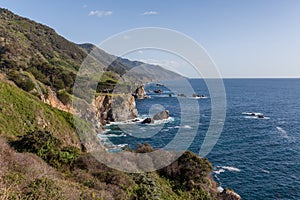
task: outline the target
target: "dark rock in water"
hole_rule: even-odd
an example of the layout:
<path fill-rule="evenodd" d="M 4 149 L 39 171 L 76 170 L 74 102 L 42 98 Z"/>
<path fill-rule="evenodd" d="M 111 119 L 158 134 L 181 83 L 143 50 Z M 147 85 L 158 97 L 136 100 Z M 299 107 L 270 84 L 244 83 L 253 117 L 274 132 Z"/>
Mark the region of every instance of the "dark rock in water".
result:
<path fill-rule="evenodd" d="M 157 82 L 156 86 L 164 86 L 164 84 L 158 83 Z"/>
<path fill-rule="evenodd" d="M 152 118 L 147 118 L 145 119 L 140 123 L 145 124 L 150 124 L 154 123 L 154 119 Z"/>
<path fill-rule="evenodd" d="M 255 113 L 251 113 L 251 116 L 255 116 L 256 114 Z"/>
<path fill-rule="evenodd" d="M 257 115 L 258 118 L 264 118 L 264 115 L 258 114 L 260 115 Z"/>
<path fill-rule="evenodd" d="M 163 111 L 162 111 L 156 114 L 156 116 L 155 114 L 153 118 L 149 118 L 151 117 L 145 119 L 140 123 L 144 124 L 150 124 L 154 123 L 155 120 L 159 120 L 168 119 L 170 115 L 169 116 L 169 111 L 167 110 Z"/>
<path fill-rule="evenodd" d="M 172 97 L 172 94 L 169 94 L 169 97 Z"/>
<path fill-rule="evenodd" d="M 241 200 L 241 199 L 240 195 L 239 195 L 232 190 L 228 189 L 224 189 L 222 193 L 220 193 L 220 195 L 221 199 L 226 200 Z"/>
<path fill-rule="evenodd" d="M 147 98 L 146 93 L 144 87 L 145 86 L 139 86 L 135 91 L 133 94 L 133 96 L 137 99 L 143 99 Z"/>
<path fill-rule="evenodd" d="M 160 93 L 164 92 L 160 89 L 156 90 L 153 91 L 156 93 Z"/>
<path fill-rule="evenodd" d="M 186 95 L 184 94 L 179 94 L 176 96 L 182 97 L 186 97 Z"/>
<path fill-rule="evenodd" d="M 169 116 L 169 111 L 167 110 L 163 111 L 162 111 L 156 114 L 153 118 L 155 120 L 159 120 L 168 119 L 170 115 Z"/>
<path fill-rule="evenodd" d="M 202 94 L 203 95 L 199 95 L 195 93 L 192 95 L 192 97 L 197 98 L 204 98 L 206 96 Z"/>

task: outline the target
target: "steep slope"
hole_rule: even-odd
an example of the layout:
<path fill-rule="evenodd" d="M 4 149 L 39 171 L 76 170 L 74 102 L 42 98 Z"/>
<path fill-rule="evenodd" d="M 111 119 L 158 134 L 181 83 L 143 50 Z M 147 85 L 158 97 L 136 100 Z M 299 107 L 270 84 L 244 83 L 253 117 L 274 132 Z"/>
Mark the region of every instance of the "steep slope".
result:
<path fill-rule="evenodd" d="M 85 51 L 81 49 L 75 44 L 65 39 L 59 35 L 52 29 L 46 26 L 16 15 L 5 9 L 0 9 L 0 23 L 1 59 L 1 67 L 4 68 L 18 67 L 26 69 L 33 65 L 44 64 L 50 64 L 54 66 L 67 68 L 70 70 L 77 70 L 86 55 Z"/>
<path fill-rule="evenodd" d="M 16 140 L 20 136 L 22 136 L 32 131 L 39 130 L 45 130 L 49 131 L 58 138 L 62 141 L 65 146 L 69 145 L 74 146 L 80 148 L 80 142 L 76 132 L 75 133 L 72 115 L 68 113 L 49 106 L 40 101 L 39 99 L 34 96 L 23 91 L 17 87 L 8 83 L 8 82 L 0 78 L 0 95 L 1 99 L 0 104 L 0 135 L 10 140 Z"/>

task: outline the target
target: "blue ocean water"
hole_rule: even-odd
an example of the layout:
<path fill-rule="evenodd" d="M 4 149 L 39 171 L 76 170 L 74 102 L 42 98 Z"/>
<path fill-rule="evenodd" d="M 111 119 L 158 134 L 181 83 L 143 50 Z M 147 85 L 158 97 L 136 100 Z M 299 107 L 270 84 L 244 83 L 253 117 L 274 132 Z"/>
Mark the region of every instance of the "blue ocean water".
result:
<path fill-rule="evenodd" d="M 207 157 L 213 164 L 215 169 L 212 175 L 222 188 L 233 188 L 244 199 L 300 199 L 300 90 L 300 79 L 224 79 L 227 101 L 226 117 L 223 130 L 217 143 Z M 137 107 L 141 118 L 149 116 L 162 109 L 170 110 L 171 118 L 152 125 L 142 125 L 138 122 L 134 129 L 127 128 L 120 128 L 118 124 L 113 124 L 107 127 L 107 135 L 112 143 L 119 145 L 127 144 L 131 148 L 135 148 L 138 143 L 148 143 L 157 148 L 162 148 L 174 138 L 179 129 L 186 130 L 186 135 L 190 134 L 190 130 L 199 126 L 196 136 L 188 149 L 198 154 L 209 124 L 211 115 L 211 98 L 204 81 L 196 78 L 189 81 L 194 91 L 187 89 L 179 82 L 166 82 L 164 86 L 158 86 L 154 83 L 150 83 L 145 87 L 150 98 L 137 101 Z M 181 125 L 183 104 L 192 106 L 184 107 L 190 121 L 185 121 L 185 125 Z M 200 120 L 195 123 L 197 117 L 194 101 L 198 103 L 200 110 Z M 208 98 L 192 98 L 192 93 L 203 94 Z M 262 113 L 265 117 L 261 119 L 251 113 Z M 158 89 L 162 89 L 163 93 L 153 93 Z M 185 94 L 187 97 L 178 97 L 178 94 Z M 173 85 L 170 92 L 168 85 Z M 178 144 L 179 150 L 182 145 Z"/>

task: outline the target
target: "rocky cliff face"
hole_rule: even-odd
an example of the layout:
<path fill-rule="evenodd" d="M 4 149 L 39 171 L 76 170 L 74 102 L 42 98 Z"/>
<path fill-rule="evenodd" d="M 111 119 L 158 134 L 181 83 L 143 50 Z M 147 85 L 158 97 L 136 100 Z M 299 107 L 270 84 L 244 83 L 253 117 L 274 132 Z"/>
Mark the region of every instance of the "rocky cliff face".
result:
<path fill-rule="evenodd" d="M 102 125 L 104 125 L 111 122 L 120 121 L 125 121 L 127 120 L 136 118 L 138 114 L 136 107 L 135 100 L 133 96 L 129 95 L 123 95 L 119 94 L 117 95 L 100 95 L 95 99 L 94 103 L 96 110 L 96 115 L 97 117 L 100 121 Z"/>

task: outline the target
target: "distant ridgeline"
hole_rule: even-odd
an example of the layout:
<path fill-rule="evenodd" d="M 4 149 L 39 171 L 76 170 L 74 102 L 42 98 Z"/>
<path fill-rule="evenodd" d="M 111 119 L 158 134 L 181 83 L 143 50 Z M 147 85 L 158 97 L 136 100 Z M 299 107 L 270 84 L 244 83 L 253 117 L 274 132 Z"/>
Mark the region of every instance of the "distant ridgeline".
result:
<path fill-rule="evenodd" d="M 231 193 L 221 195 L 217 191 L 217 185 L 210 176 L 213 167 L 208 161 L 188 152 L 172 165 L 157 172 L 136 175 L 123 173 L 106 167 L 93 158 L 87 151 L 86 147 L 82 145 L 76 132 L 72 114 L 74 111 L 71 105 L 72 94 L 77 97 L 87 108 L 84 114 L 88 118 L 90 108 L 85 100 L 85 93 L 73 94 L 73 87 L 77 73 L 82 63 L 91 51 L 97 51 L 96 61 L 104 73 L 97 82 L 97 95 L 93 103 L 97 108 L 97 112 L 99 127 L 109 120 L 123 120 L 137 115 L 134 97 L 123 96 L 119 94 L 111 94 L 117 84 L 126 86 L 134 83 L 135 87 L 139 84 L 155 80 L 181 78 L 181 76 L 155 65 L 120 58 L 109 54 L 91 44 L 84 44 L 78 45 L 67 40 L 58 34 L 52 29 L 46 26 L 16 15 L 6 9 L 0 9 L 0 174 L 0 199 L 225 199 L 230 197 Z M 121 104 L 117 111 L 118 115 L 109 115 L 114 96 Z M 136 67 L 143 71 L 143 75 L 131 74 L 130 79 L 122 78 Z M 144 145 L 138 147 L 138 152 L 154 151 L 150 146 Z M 83 119 L 80 125 L 88 126 Z"/>

